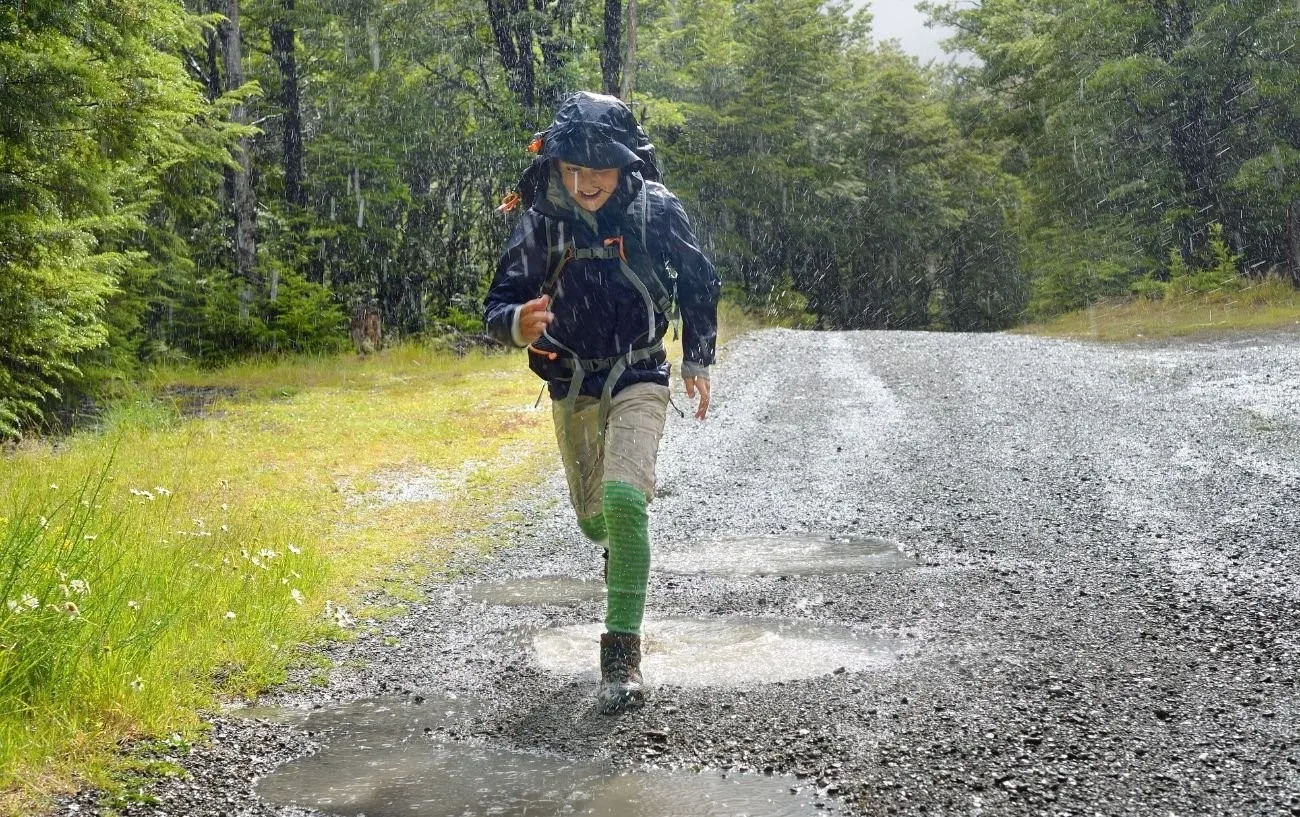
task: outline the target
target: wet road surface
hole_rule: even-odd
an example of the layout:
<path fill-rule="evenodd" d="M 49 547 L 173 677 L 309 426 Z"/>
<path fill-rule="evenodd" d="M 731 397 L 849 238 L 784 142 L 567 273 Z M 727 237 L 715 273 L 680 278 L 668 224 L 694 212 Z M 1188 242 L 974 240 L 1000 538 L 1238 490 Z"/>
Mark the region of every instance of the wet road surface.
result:
<path fill-rule="evenodd" d="M 1154 346 L 1101 346 L 1012 336 L 893 333 L 816 334 L 774 330 L 736 340 L 714 373 L 714 410 L 708 423 L 670 417 L 651 514 L 654 551 L 646 640 L 658 637 L 664 677 L 655 679 L 655 649 L 647 649 L 648 705 L 640 712 L 612 720 L 594 712 L 596 644 L 586 670 L 570 654 L 604 607 L 589 585 L 554 578 L 599 579 L 599 551 L 581 540 L 558 479 L 518 507 L 526 521 L 499 523 L 503 547 L 489 559 L 465 561 L 456 579 L 430 586 L 428 600 L 375 635 L 329 648 L 338 668 L 328 689 L 269 698 L 272 704 L 329 712 L 352 701 L 391 698 L 416 709 L 449 695 L 469 703 L 469 712 L 425 722 L 402 739 L 493 753 L 521 752 L 574 766 L 748 774 L 797 791 L 768 812 L 933 815 L 1300 815 L 1300 333 Z M 214 743 L 181 760 L 194 776 L 156 787 L 160 805 L 132 807 L 131 814 L 305 814 L 255 797 L 254 782 L 286 760 L 354 738 L 286 719 L 214 718 Z M 691 660 L 689 639 L 706 638 L 704 650 Z M 274 788 L 279 802 L 314 802 Z M 821 553 L 824 570 L 798 554 Z M 529 576 L 549 582 L 539 595 Z"/>

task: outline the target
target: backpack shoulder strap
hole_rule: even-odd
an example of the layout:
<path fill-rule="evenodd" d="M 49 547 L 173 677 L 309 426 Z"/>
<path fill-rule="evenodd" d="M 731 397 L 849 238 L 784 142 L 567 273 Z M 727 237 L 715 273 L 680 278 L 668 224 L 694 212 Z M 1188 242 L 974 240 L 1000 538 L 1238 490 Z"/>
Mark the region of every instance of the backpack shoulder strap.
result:
<path fill-rule="evenodd" d="M 546 228 L 547 252 L 547 259 L 546 268 L 548 272 L 540 290 L 540 294 L 554 296 L 560 276 L 565 266 L 572 255 L 573 243 L 566 237 L 564 223 L 548 217 L 544 217 Z"/>

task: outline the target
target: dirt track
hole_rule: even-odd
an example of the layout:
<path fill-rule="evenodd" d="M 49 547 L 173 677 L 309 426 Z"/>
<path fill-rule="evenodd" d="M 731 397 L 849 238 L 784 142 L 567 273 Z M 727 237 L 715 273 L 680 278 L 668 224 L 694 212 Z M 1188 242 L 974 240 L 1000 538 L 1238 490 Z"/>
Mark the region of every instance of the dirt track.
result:
<path fill-rule="evenodd" d="M 896 657 L 877 666 L 792 681 L 721 688 L 655 686 L 644 711 L 615 720 L 592 712 L 593 683 L 541 668 L 528 638 L 543 628 L 598 621 L 600 600 L 569 606 L 502 607 L 473 600 L 476 582 L 556 573 L 595 579 L 600 561 L 571 521 L 557 481 L 519 506 L 528 522 L 500 522 L 504 547 L 491 559 L 464 563 L 465 574 L 430 587 L 428 600 L 375 635 L 333 648 L 337 668 L 329 688 L 272 700 L 294 706 L 390 695 L 405 699 L 454 693 L 482 703 L 473 716 L 430 727 L 437 739 L 673 768 L 728 768 L 789 774 L 833 810 L 855 814 L 1300 815 L 1300 334 L 1136 347 L 1088 345 L 1013 336 L 769 331 L 739 339 L 714 374 L 715 412 L 704 425 L 672 417 L 660 463 L 661 495 L 652 506 L 653 546 L 661 557 L 742 534 L 872 536 L 895 540 L 915 564 L 903 570 L 827 575 L 652 574 L 651 619 L 754 617 L 840 625 L 896 644 Z M 299 814 L 255 800 L 251 780 L 287 758 L 329 743 L 329 734 L 308 736 L 286 725 L 218 718 L 212 744 L 181 759 L 194 776 L 155 787 L 160 804 L 131 806 L 128 814 Z M 87 793 L 80 814 L 96 811 Z"/>

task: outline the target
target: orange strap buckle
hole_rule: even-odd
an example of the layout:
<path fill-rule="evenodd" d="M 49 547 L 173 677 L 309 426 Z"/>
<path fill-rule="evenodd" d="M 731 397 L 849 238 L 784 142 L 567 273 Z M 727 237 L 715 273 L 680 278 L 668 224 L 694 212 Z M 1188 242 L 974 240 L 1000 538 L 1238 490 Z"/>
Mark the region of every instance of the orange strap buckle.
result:
<path fill-rule="evenodd" d="M 523 199 L 518 192 L 512 191 L 504 196 L 498 211 L 505 213 L 511 213 Z"/>
<path fill-rule="evenodd" d="M 627 257 L 625 251 L 624 240 L 624 236 L 617 236 L 615 237 L 604 239 L 604 246 L 608 247 L 617 244 L 619 251 L 619 257 L 625 264 L 627 261 Z"/>

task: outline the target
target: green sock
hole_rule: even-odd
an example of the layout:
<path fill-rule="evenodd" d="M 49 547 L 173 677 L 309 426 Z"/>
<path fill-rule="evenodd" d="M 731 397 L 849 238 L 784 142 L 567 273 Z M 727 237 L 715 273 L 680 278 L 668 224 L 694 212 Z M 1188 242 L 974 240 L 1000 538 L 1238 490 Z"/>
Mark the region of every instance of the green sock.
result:
<path fill-rule="evenodd" d="M 608 632 L 640 634 L 643 617 L 649 575 L 650 549 L 646 495 L 639 489 L 623 482 L 608 481 L 604 483 L 603 515 L 608 527 L 609 539 L 606 628 Z"/>
<path fill-rule="evenodd" d="M 608 532 L 607 527 L 603 513 L 586 519 L 579 519 L 578 524 L 583 534 L 590 540 L 598 544 L 605 545 L 608 539 Z"/>

